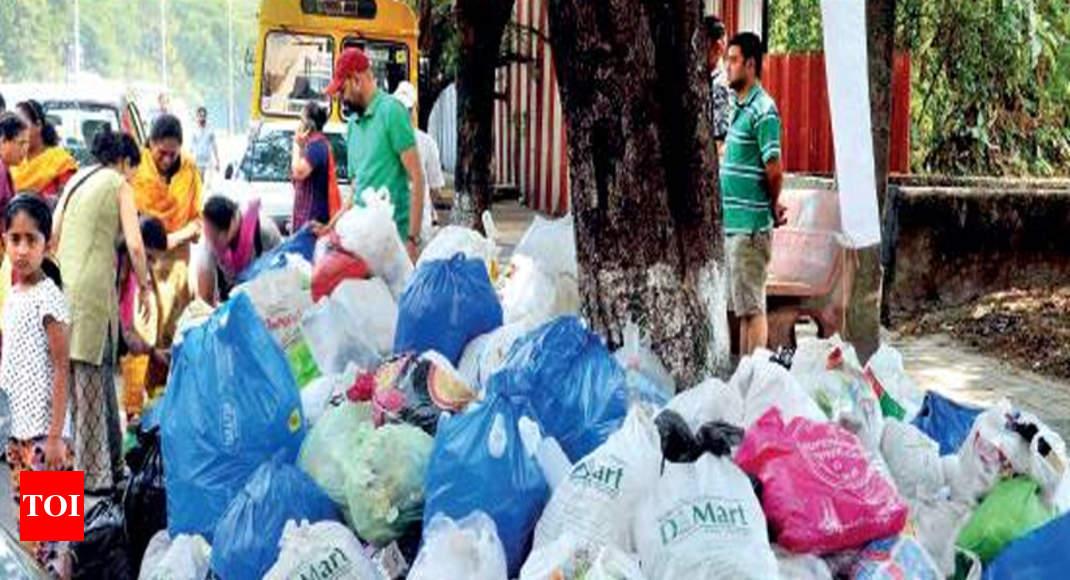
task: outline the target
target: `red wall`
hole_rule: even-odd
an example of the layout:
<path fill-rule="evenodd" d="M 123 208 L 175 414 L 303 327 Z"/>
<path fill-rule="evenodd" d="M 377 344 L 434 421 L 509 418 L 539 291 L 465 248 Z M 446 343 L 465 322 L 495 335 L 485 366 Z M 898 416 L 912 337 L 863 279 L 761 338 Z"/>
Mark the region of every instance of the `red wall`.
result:
<path fill-rule="evenodd" d="M 782 140 L 783 159 L 786 171 L 808 173 L 834 173 L 834 162 L 832 132 L 823 53 L 769 54 L 763 65 L 762 84 L 777 103 L 783 121 Z M 909 171 L 910 93 L 910 60 L 908 54 L 897 54 L 894 61 L 892 87 L 893 94 L 891 127 L 890 168 L 892 172 L 905 173 Z"/>

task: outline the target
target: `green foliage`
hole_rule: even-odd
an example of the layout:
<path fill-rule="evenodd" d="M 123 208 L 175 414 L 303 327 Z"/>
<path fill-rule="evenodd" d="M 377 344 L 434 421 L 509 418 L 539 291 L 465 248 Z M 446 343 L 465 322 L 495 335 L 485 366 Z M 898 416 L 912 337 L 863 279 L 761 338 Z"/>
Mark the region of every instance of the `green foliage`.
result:
<path fill-rule="evenodd" d="M 769 35 L 768 44 L 770 53 L 804 52 L 821 51 L 823 46 L 821 22 L 820 0 L 769 0 Z"/>
<path fill-rule="evenodd" d="M 898 0 L 897 45 L 912 54 L 911 170 L 921 173 L 1063 176 L 1070 173 L 1070 5 L 1064 0 L 979 0 L 957 1 Z M 770 47 L 772 52 L 795 52 L 821 50 L 820 0 L 770 0 Z"/>
<path fill-rule="evenodd" d="M 908 0 L 902 17 L 901 40 L 914 46 L 912 115 L 913 135 L 912 167 L 919 171 L 957 174 L 1032 175 L 1047 176 L 1067 173 L 1070 166 L 1070 49 L 1070 10 L 1064 0 L 974 0 L 970 2 L 931 2 Z"/>
<path fill-rule="evenodd" d="M 227 22 L 227 0 L 167 0 L 168 84 L 174 93 L 185 100 L 191 108 L 204 104 L 219 127 L 225 125 L 228 95 Z M 160 0 L 82 0 L 80 4 L 82 69 L 108 79 L 130 82 L 162 83 L 160 62 Z M 4 82 L 63 82 L 67 77 L 73 49 L 73 2 L 69 0 L 0 0 L 0 79 Z M 251 70 L 245 70 L 246 53 L 255 49 L 259 0 L 234 0 L 234 61 L 236 116 L 240 124 L 248 119 L 252 85 Z"/>

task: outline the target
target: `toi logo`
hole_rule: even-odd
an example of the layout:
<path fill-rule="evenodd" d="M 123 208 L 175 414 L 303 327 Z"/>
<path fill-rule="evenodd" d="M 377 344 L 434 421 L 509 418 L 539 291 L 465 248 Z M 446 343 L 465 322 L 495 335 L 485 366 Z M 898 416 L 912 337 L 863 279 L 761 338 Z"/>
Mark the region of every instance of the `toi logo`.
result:
<path fill-rule="evenodd" d="M 19 483 L 21 499 L 19 524 L 21 541 L 82 541 L 84 537 L 84 471 L 24 471 L 19 474 Z"/>

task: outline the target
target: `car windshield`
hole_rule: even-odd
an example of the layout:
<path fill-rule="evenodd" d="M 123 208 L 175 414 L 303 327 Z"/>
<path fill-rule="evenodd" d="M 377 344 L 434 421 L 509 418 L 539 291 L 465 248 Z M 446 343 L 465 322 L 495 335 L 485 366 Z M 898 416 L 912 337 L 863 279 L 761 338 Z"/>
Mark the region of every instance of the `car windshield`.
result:
<path fill-rule="evenodd" d="M 107 127 L 114 131 L 119 131 L 121 126 L 120 111 L 114 106 L 105 104 L 58 100 L 46 100 L 41 103 L 48 119 L 55 127 L 60 139 L 60 144 L 76 158 L 80 165 L 92 165 L 91 145 L 95 137 L 103 128 Z"/>
<path fill-rule="evenodd" d="M 261 130 L 250 143 L 243 160 L 241 169 L 247 180 L 254 182 L 286 182 L 291 180 L 291 160 L 293 137 L 293 130 Z M 339 183 L 348 183 L 346 156 L 346 145 L 343 134 L 327 133 L 336 163 L 336 172 Z"/>

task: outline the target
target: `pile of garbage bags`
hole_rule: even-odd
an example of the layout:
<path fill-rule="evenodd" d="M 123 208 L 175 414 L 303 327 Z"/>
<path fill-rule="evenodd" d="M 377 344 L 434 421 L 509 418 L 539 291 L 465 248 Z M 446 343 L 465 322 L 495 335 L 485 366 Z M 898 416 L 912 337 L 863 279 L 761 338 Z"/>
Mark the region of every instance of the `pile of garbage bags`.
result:
<path fill-rule="evenodd" d="M 535 580 L 779 578 L 832 579 L 1059 577 L 1066 559 L 1058 548 L 1070 541 L 1070 493 L 1065 442 L 1038 418 L 1004 401 L 981 409 L 918 390 L 894 349 L 884 346 L 863 366 L 851 346 L 837 339 L 803 341 L 789 363 L 765 350 L 744 358 L 727 382 L 711 377 L 694 386 L 676 383 L 636 324 L 625 324 L 623 347 L 613 353 L 579 316 L 572 221 L 536 219 L 506 269 L 499 265 L 492 222 L 486 236 L 457 226 L 440 230 L 415 266 L 407 261 L 383 196 L 368 191 L 363 204 L 341 218 L 335 235 L 318 241 L 299 231 L 282 251 L 258 260 L 235 296 L 212 312 L 191 318 L 176 349 L 166 393 L 128 457 L 134 475 L 122 493 L 87 512 L 85 541 L 74 545 L 78 578 L 298 578 Z"/>

